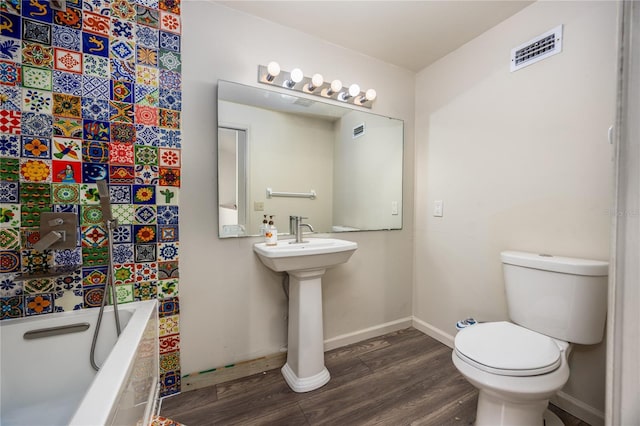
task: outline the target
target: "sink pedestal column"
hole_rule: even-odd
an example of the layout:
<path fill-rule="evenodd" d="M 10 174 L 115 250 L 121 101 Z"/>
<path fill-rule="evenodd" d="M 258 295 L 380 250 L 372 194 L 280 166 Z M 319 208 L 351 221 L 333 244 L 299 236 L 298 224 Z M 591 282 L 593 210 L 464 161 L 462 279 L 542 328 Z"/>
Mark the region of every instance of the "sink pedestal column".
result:
<path fill-rule="evenodd" d="M 287 361 L 281 370 L 286 381 L 294 392 L 307 392 L 318 388 L 326 384 L 330 380 L 330 375 L 324 364 L 322 297 L 321 277 L 325 274 L 325 269 L 312 269 L 314 270 L 290 271 L 289 292 L 288 347 Z"/>

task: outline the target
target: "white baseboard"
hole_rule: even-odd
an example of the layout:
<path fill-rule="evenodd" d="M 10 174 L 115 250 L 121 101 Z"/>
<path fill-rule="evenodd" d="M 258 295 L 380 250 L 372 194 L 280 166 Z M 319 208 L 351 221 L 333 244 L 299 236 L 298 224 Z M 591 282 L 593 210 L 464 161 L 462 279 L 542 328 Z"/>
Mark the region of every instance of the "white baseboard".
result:
<path fill-rule="evenodd" d="M 353 332 L 337 336 L 324 341 L 324 350 L 327 351 L 365 340 L 371 338 L 380 336 L 392 332 L 404 329 L 412 326 L 412 317 L 407 317 L 378 325 Z"/>
<path fill-rule="evenodd" d="M 559 391 L 551 400 L 552 403 L 567 412 L 589 424 L 592 426 L 604 426 L 604 412 L 601 411 L 585 403 L 562 391 Z"/>
<path fill-rule="evenodd" d="M 453 349 L 454 343 L 454 337 L 451 335 L 421 320 L 414 316 L 412 319 L 413 327 L 417 329 L 427 335 L 439 341 L 449 347 Z"/>

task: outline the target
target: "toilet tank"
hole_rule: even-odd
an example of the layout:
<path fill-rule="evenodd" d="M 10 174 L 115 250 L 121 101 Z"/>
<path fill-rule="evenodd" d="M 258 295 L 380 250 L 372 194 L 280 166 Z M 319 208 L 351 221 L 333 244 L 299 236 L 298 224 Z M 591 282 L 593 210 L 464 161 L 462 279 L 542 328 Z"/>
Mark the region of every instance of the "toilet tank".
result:
<path fill-rule="evenodd" d="M 515 251 L 505 251 L 501 254 L 509 316 L 513 322 L 526 328 L 568 342 L 583 344 L 594 344 L 602 341 L 606 315 L 608 262 L 537 254 Z"/>

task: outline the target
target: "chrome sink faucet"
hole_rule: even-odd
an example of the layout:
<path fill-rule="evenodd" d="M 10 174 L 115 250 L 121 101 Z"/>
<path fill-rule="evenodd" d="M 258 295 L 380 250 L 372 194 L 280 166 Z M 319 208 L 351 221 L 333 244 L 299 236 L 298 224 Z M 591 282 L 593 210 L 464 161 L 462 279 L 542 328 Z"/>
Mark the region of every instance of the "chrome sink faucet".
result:
<path fill-rule="evenodd" d="M 307 241 L 303 241 L 303 235 L 301 227 L 307 227 L 311 232 L 315 232 L 313 228 L 310 224 L 302 223 L 302 219 L 303 220 L 308 218 L 300 216 L 290 216 L 290 234 L 295 236 L 295 240 L 290 242 L 290 244 L 303 243 Z"/>

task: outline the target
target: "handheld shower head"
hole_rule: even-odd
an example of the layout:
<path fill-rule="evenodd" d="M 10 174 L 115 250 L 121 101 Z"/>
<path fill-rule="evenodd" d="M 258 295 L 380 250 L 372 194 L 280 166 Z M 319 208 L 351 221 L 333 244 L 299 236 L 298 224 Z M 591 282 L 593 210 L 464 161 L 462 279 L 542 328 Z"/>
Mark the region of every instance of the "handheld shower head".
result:
<path fill-rule="evenodd" d="M 114 220 L 113 218 L 110 201 L 110 193 L 109 188 L 107 183 L 105 179 L 96 181 L 97 186 L 99 195 L 102 214 L 105 222 Z"/>

